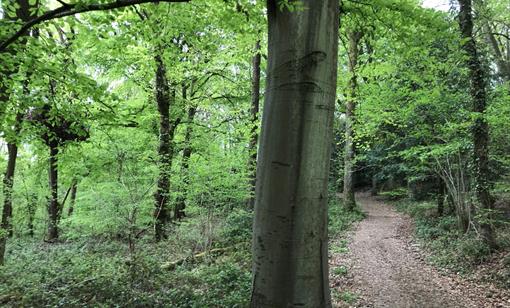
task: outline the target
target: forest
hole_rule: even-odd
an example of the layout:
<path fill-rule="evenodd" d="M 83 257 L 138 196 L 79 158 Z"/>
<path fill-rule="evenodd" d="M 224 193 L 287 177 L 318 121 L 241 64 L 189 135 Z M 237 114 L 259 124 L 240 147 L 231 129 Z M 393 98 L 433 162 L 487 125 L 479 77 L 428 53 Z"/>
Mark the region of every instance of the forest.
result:
<path fill-rule="evenodd" d="M 0 0 L 0 158 L 2 215 L 0 225 L 0 307 L 510 307 L 510 2 L 506 0 L 453 0 L 435 8 L 436 0 Z"/>

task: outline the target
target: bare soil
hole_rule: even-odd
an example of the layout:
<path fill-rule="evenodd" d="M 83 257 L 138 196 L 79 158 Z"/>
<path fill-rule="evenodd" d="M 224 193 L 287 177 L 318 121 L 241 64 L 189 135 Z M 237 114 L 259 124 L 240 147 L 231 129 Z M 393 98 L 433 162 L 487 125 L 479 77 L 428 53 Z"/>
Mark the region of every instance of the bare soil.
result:
<path fill-rule="evenodd" d="M 348 252 L 337 252 L 333 247 L 330 259 L 330 276 L 334 307 L 460 307 L 510 307 L 510 295 L 492 285 L 485 285 L 468 281 L 457 275 L 441 273 L 435 268 L 424 261 L 424 253 L 412 239 L 413 229 L 412 220 L 405 215 L 398 213 L 390 206 L 380 200 L 367 194 L 358 194 L 357 201 L 368 216 L 356 226 L 347 236 Z M 332 242 L 332 247 L 338 246 L 341 239 Z"/>

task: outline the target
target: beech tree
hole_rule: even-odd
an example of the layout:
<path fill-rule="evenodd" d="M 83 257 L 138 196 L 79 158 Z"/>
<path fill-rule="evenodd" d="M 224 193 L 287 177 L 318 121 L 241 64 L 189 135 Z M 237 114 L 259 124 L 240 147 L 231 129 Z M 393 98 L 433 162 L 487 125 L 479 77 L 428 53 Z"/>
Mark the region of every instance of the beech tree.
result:
<path fill-rule="evenodd" d="M 467 269 L 490 258 L 492 264 L 503 264 L 508 226 L 498 212 L 505 209 L 510 192 L 510 103 L 503 65 L 507 58 L 508 4 L 495 0 L 476 2 L 472 33 L 485 85 L 485 111 L 475 113 L 470 91 L 469 54 L 462 50 L 469 38 L 460 36 L 456 7 L 447 12 L 424 8 L 418 0 L 335 1 L 331 0 L 195 0 L 191 1 L 115 0 L 65 1 L 41 1 L 39 11 L 25 21 L 16 20 L 16 5 L 1 10 L 0 33 L 0 169 L 9 173 L 0 184 L 0 203 L 5 203 L 1 234 L 8 256 L 0 271 L 0 303 L 7 306 L 88 306 L 187 307 L 331 307 L 353 297 L 337 283 L 346 270 L 334 262 L 347 243 L 343 232 L 365 216 L 358 209 L 350 210 L 357 200 L 363 208 L 374 206 L 368 194 L 355 201 L 353 188 L 368 188 L 375 179 L 374 194 L 398 200 L 398 210 L 408 210 L 415 219 L 417 233 L 448 267 Z M 477 195 L 473 160 L 475 140 L 471 127 L 479 117 L 486 120 L 490 139 L 485 151 L 490 171 L 488 192 L 495 205 L 472 211 Z M 491 224 L 502 252 L 493 255 L 480 231 L 485 223 Z M 328 178 L 345 185 L 345 201 L 337 196 L 338 185 L 328 185 Z M 369 220 L 388 218 L 371 214 Z"/>
<path fill-rule="evenodd" d="M 328 279 L 327 194 L 330 148 L 336 88 L 339 9 L 337 0 L 302 1 L 303 7 L 282 6 L 278 0 L 271 0 L 267 2 L 268 25 L 268 57 L 267 82 L 262 123 L 256 190 L 255 214 L 253 232 L 253 285 L 251 307 L 286 307 L 290 306 L 327 307 L 331 305 Z"/>

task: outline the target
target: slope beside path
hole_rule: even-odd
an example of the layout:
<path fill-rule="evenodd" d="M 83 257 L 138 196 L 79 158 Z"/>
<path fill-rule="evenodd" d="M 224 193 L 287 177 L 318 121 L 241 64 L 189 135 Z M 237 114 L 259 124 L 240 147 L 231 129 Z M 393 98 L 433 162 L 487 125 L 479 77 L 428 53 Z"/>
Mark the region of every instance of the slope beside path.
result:
<path fill-rule="evenodd" d="M 330 256 L 330 279 L 332 287 L 334 306 L 339 307 L 463 307 L 510 307 L 509 297 L 503 296 L 490 296 L 496 291 L 487 286 L 482 286 L 462 279 L 454 275 L 442 275 L 433 267 L 425 263 L 419 248 L 412 240 L 412 220 L 405 215 L 398 213 L 391 207 L 380 200 L 367 194 L 359 194 L 356 200 L 368 216 L 356 226 L 347 236 L 349 250 L 345 253 L 340 252 L 334 253 Z M 334 270 L 343 266 L 346 270 Z M 347 298 L 347 302 L 339 299 L 339 297 Z"/>

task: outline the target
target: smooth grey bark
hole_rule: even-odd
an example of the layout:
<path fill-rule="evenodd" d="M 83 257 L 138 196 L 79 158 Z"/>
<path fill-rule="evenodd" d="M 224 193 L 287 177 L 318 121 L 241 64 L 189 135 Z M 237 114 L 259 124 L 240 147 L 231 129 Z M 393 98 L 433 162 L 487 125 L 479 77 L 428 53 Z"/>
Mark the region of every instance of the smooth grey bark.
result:
<path fill-rule="evenodd" d="M 362 37 L 363 33 L 359 31 L 348 31 L 348 38 L 349 42 L 348 51 L 348 70 L 351 75 L 349 81 L 347 97 L 346 103 L 345 136 L 344 165 L 344 178 L 343 197 L 344 205 L 347 209 L 352 210 L 356 207 L 353 172 L 355 155 L 354 142 L 354 128 L 356 103 L 358 90 L 357 75 L 357 71 L 359 51 L 359 44 Z"/>
<path fill-rule="evenodd" d="M 251 307 L 331 307 L 328 273 L 327 200 L 327 186 L 333 128 L 333 117 L 336 92 L 339 14 L 339 3 L 335 0 L 303 0 L 304 9 L 291 12 L 285 9 L 279 10 L 277 0 L 268 0 L 267 5 L 269 37 L 267 81 L 257 173 L 255 212 L 253 234 L 253 280 Z"/>
<path fill-rule="evenodd" d="M 490 193 L 491 179 L 490 181 L 489 158 L 489 126 L 485 116 L 487 103 L 486 82 L 485 74 L 480 61 L 475 39 L 473 35 L 473 27 L 472 4 L 471 0 L 458 0 L 460 5 L 459 20 L 460 30 L 464 41 L 461 47 L 468 57 L 467 64 L 469 69 L 470 85 L 470 93 L 472 98 L 473 110 L 477 115 L 472 128 L 473 138 L 473 151 L 474 181 L 476 193 L 476 197 L 481 209 L 487 211 L 487 218 L 480 225 L 480 232 L 485 242 L 492 248 L 497 248 L 495 234 L 490 220 L 494 202 Z"/>
<path fill-rule="evenodd" d="M 250 172 L 250 188 L 251 190 L 248 202 L 248 209 L 253 210 L 255 202 L 256 178 L 257 149 L 258 141 L 258 123 L 259 119 L 258 117 L 259 111 L 260 93 L 261 53 L 260 41 L 257 41 L 255 45 L 255 54 L 252 59 L 252 73 L 251 106 L 250 112 L 251 114 L 251 124 L 252 126 L 249 147 L 249 151 L 250 155 L 248 165 Z"/>

